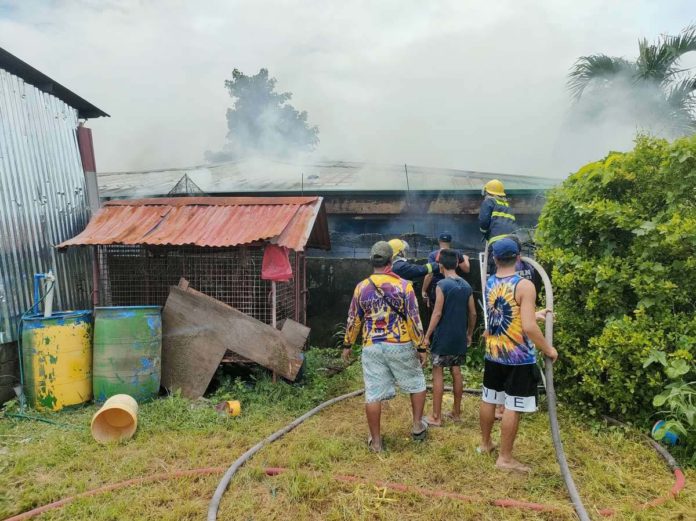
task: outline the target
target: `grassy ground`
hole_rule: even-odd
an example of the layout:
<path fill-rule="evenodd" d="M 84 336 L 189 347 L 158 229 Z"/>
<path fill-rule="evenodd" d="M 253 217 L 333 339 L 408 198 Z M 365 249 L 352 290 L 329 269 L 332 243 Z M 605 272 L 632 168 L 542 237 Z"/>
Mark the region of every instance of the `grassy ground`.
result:
<path fill-rule="evenodd" d="M 355 398 L 324 411 L 257 455 L 235 478 L 222 503 L 219 520 L 280 519 L 353 520 L 469 519 L 480 520 L 574 520 L 554 457 L 545 413 L 534 414 L 523 422 L 517 446 L 519 457 L 535 467 L 530 478 L 495 471 L 492 458 L 476 455 L 478 399 L 464 398 L 464 423 L 431 430 L 429 442 L 418 445 L 408 440 L 409 408 L 407 397 L 401 396 L 386 405 L 383 421 L 388 452 L 377 457 L 365 450 L 366 433 L 361 398 Z M 359 364 L 330 379 L 318 368 L 335 363 L 336 351 L 309 352 L 309 379 L 304 386 L 271 383 L 265 376 L 250 385 L 229 379 L 209 401 L 190 402 L 174 396 L 142 405 L 136 438 L 121 444 L 102 446 L 93 443 L 87 427 L 96 406 L 49 416 L 70 426 L 65 427 L 4 418 L 0 424 L 0 519 L 105 484 L 159 472 L 227 465 L 252 445 L 324 399 L 360 387 Z M 687 473 L 687 488 L 679 499 L 647 511 L 635 511 L 634 506 L 663 494 L 672 487 L 672 477 L 661 460 L 633 433 L 574 420 L 567 411 L 561 411 L 562 429 L 568 457 L 583 499 L 596 520 L 598 508 L 613 507 L 619 511 L 613 519 L 644 520 L 695 519 L 696 497 L 692 483 L 693 472 Z M 134 487 L 76 501 L 61 509 L 41 516 L 45 520 L 204 520 L 209 500 L 219 480 L 218 474 L 199 478 L 183 478 Z M 380 481 L 397 482 L 419 487 L 456 492 L 480 499 L 475 503 L 392 491 L 376 485 Z M 552 504 L 557 510 L 545 513 L 497 508 L 484 503 L 490 499 L 508 498 Z M 218 399 L 239 398 L 244 406 L 241 418 L 222 418 L 211 408 Z M 266 477 L 262 468 L 271 466 L 289 468 L 285 475 Z M 338 475 L 356 476 L 361 482 L 346 483 L 333 478 Z"/>

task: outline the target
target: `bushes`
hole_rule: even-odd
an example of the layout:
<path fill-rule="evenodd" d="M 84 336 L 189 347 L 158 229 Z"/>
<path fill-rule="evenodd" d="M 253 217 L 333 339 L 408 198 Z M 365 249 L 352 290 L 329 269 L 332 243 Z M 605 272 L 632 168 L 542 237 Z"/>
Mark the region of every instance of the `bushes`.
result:
<path fill-rule="evenodd" d="M 603 160 L 584 166 L 551 193 L 541 216 L 536 238 L 539 245 L 538 258 L 552 268 L 557 318 L 555 341 L 562 355 L 557 367 L 559 388 L 566 400 L 585 405 L 591 412 L 611 414 L 647 423 L 654 415 L 653 398 L 672 382 L 669 367 L 689 367 L 689 373 L 681 376 L 692 381 L 696 343 L 696 140 L 696 136 L 670 142 L 639 136 L 634 150 L 628 153 L 611 153 Z M 647 363 L 663 357 L 665 363 Z"/>

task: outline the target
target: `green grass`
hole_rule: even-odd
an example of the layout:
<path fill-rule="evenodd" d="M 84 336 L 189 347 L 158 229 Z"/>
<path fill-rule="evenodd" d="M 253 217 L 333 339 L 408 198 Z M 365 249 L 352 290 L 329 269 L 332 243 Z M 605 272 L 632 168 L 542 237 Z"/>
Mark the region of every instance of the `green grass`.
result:
<path fill-rule="evenodd" d="M 431 430 L 429 442 L 419 445 L 408 440 L 409 408 L 407 397 L 401 396 L 386 405 L 383 420 L 388 452 L 378 456 L 365 451 L 366 430 L 361 397 L 352 399 L 327 409 L 260 453 L 235 478 L 222 503 L 219 520 L 273 519 L 380 520 L 440 519 L 517 520 L 574 519 L 556 464 L 545 414 L 540 412 L 523 420 L 517 446 L 519 457 L 535 467 L 530 478 L 496 472 L 492 458 L 476 455 L 478 398 L 464 398 L 464 423 Z M 5 418 L 0 423 L 0 519 L 105 484 L 161 472 L 213 466 L 226 467 L 250 446 L 325 399 L 361 387 L 360 364 L 330 378 L 322 368 L 337 365 L 338 350 L 313 350 L 308 353 L 308 379 L 303 385 L 274 384 L 260 372 L 252 383 L 228 378 L 209 399 L 192 402 L 173 395 L 141 406 L 138 431 L 132 441 L 104 446 L 93 443 L 87 426 L 96 406 L 46 416 L 73 426 L 73 428 Z M 561 410 L 562 429 L 568 458 L 581 493 L 596 520 L 596 508 L 613 507 L 620 511 L 614 520 L 693 519 L 696 501 L 688 472 L 686 492 L 677 500 L 647 511 L 635 511 L 633 506 L 665 493 L 672 487 L 672 477 L 661 460 L 632 432 L 585 422 L 567 410 Z M 75 501 L 64 508 L 41 516 L 44 520 L 202 520 L 220 475 L 184 478 L 133 487 Z M 535 513 L 449 499 L 427 498 L 415 493 L 399 493 L 375 486 L 380 481 L 398 482 L 425 488 L 451 491 L 487 500 L 504 497 L 548 503 L 559 509 L 551 513 Z M 212 407 L 224 398 L 242 401 L 242 415 L 237 418 L 220 417 Z M 289 468 L 285 475 L 266 477 L 262 468 L 270 466 Z M 343 483 L 332 478 L 337 474 L 360 477 L 361 483 Z M 467 382 L 473 386 L 479 374 L 470 374 Z"/>

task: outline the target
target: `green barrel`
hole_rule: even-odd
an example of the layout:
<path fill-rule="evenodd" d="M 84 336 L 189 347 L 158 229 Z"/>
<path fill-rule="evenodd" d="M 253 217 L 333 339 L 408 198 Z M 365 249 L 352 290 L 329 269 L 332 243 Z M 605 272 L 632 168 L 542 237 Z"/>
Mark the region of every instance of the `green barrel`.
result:
<path fill-rule="evenodd" d="M 93 390 L 95 402 L 103 402 L 113 395 L 120 394 L 130 395 L 139 402 L 153 398 L 159 392 L 161 372 L 161 356 L 162 334 L 161 307 L 157 306 L 127 306 L 123 307 L 97 307 L 94 311 L 93 374 Z"/>

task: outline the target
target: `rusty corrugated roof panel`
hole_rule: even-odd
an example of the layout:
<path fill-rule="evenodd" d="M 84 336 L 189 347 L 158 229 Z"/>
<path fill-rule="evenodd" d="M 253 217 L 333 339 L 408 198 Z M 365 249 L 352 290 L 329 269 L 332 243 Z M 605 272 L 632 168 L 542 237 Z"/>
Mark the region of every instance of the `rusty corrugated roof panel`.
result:
<path fill-rule="evenodd" d="M 306 246 L 330 249 L 330 243 L 322 197 L 185 197 L 181 198 L 162 198 L 114 201 L 108 202 L 90 221 L 86 229 L 74 238 L 59 244 L 58 249 L 72 246 L 121 244 L 126 245 L 192 245 L 208 247 L 229 247 L 261 241 L 267 241 L 301 252 Z"/>

